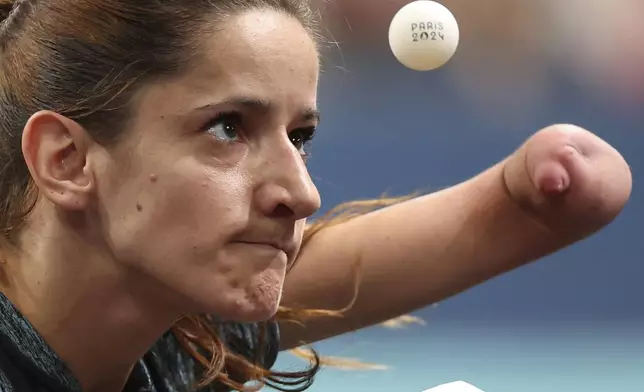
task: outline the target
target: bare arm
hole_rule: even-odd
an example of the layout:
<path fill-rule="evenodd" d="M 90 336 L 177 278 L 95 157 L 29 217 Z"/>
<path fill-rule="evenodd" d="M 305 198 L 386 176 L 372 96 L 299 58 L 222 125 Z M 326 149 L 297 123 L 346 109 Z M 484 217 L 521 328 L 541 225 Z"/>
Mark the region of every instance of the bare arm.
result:
<path fill-rule="evenodd" d="M 445 190 L 392 206 L 323 230 L 302 250 L 298 264 L 287 278 L 283 305 L 303 308 L 341 309 L 351 301 L 354 291 L 352 265 L 359 261 L 361 265 L 358 296 L 352 308 L 342 318 L 327 318 L 307 322 L 304 327 L 290 324 L 282 325 L 284 350 L 378 323 L 441 300 L 568 245 L 593 233 L 612 220 L 623 207 L 630 194 L 631 180 L 629 167 L 612 147 L 588 132 L 572 126 L 554 126 L 539 132 L 511 157 L 468 181 Z"/>

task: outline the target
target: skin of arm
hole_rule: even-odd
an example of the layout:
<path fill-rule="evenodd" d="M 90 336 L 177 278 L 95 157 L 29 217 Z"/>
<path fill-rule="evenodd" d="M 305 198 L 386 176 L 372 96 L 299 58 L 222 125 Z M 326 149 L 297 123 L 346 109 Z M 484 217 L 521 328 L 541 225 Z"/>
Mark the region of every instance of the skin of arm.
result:
<path fill-rule="evenodd" d="M 611 222 L 620 212 L 630 196 L 632 182 L 629 166 L 616 150 L 598 137 L 579 127 L 561 124 L 545 128 L 535 134 L 511 156 L 467 181 L 438 192 L 422 196 L 322 229 L 302 248 L 297 264 L 286 279 L 282 304 L 287 307 L 321 309 L 341 309 L 353 303 L 340 317 L 329 317 L 307 320 L 301 325 L 289 323 L 282 325 L 282 349 L 288 349 L 373 325 L 442 300 L 506 272 L 538 259 L 589 236 Z M 359 275 L 354 273 L 359 262 Z"/>

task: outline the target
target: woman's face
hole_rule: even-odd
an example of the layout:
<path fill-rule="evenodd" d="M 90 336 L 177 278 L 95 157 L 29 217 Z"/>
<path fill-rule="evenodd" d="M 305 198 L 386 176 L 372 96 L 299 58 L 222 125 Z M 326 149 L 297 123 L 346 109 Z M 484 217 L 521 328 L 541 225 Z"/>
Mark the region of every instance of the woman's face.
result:
<path fill-rule="evenodd" d="M 295 259 L 300 247 L 306 218 L 320 208 L 320 198 L 305 165 L 305 143 L 317 124 L 316 95 L 318 76 L 318 56 L 314 42 L 298 21 L 281 13 L 261 9 L 228 19 L 215 36 L 203 35 L 204 55 L 187 74 L 170 82 L 151 85 L 140 94 L 130 134 L 119 148 L 101 151 L 97 160 L 97 190 L 108 243 L 117 262 L 132 268 L 159 298 L 179 304 L 188 312 L 210 312 L 229 320 L 254 321 L 270 318 L 277 311 L 287 265 Z"/>

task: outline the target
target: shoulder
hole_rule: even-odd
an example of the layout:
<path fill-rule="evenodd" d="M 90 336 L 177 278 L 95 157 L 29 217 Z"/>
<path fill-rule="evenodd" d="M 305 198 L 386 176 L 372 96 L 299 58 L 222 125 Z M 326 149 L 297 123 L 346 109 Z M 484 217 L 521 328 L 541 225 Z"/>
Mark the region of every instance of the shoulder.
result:
<path fill-rule="evenodd" d="M 6 375 L 4 370 L 0 367 L 0 392 L 12 392 L 12 386 L 8 379 L 7 375 Z"/>
<path fill-rule="evenodd" d="M 0 350 L 0 392 L 20 392 L 24 391 L 26 392 L 32 390 L 30 383 L 27 381 L 28 377 L 19 367 L 15 366 L 15 363 L 9 358 L 5 356 L 4 350 Z"/>

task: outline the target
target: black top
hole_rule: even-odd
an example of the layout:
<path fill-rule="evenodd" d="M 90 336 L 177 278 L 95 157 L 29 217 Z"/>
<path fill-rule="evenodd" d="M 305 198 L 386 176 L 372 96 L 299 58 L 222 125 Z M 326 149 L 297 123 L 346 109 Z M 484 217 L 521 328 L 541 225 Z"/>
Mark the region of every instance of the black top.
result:
<path fill-rule="evenodd" d="M 0 292 L 0 392 L 82 392 L 79 382 L 71 373 L 68 368 L 31 325 L 4 295 Z M 124 391 L 129 392 L 188 392 L 195 383 L 195 370 L 200 370 L 199 366 L 181 346 L 172 333 L 168 332 L 157 342 L 135 366 Z M 259 343 L 259 330 L 256 324 L 226 323 L 219 325 L 220 338 L 230 348 L 252 360 L 255 358 L 254 351 Z M 271 323 L 268 329 L 266 349 L 264 355 L 263 366 L 268 369 L 274 364 L 279 350 L 279 331 L 276 323 Z M 231 390 L 223 385 L 216 385 L 212 387 L 201 389 L 200 392 L 223 392 Z"/>

